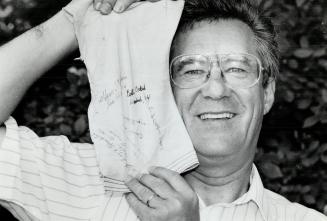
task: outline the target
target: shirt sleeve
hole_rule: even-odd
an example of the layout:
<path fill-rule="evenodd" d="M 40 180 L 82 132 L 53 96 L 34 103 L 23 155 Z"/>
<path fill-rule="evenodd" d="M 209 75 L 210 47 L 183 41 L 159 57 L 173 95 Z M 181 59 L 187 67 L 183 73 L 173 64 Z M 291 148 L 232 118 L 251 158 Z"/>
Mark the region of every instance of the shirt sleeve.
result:
<path fill-rule="evenodd" d="M 91 144 L 78 144 L 70 143 L 66 136 L 53 136 L 40 138 L 31 130 L 25 127 L 19 127 L 13 118 L 8 119 L 5 124 L 6 128 L 6 133 L 3 141 L 0 147 L 0 204 L 9 210 L 14 216 L 20 220 L 89 220 L 90 216 L 94 213 L 104 192 L 103 188 L 103 184 L 99 177 L 99 171 L 94 149 Z"/>

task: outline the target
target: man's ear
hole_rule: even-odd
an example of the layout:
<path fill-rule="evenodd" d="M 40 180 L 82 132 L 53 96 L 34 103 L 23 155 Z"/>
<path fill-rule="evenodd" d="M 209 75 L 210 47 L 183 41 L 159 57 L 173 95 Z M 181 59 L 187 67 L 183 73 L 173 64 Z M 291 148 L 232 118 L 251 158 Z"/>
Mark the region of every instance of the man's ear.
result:
<path fill-rule="evenodd" d="M 264 89 L 264 115 L 268 113 L 270 110 L 274 102 L 275 94 L 275 89 L 276 81 L 274 80 L 269 80 L 268 83 Z"/>

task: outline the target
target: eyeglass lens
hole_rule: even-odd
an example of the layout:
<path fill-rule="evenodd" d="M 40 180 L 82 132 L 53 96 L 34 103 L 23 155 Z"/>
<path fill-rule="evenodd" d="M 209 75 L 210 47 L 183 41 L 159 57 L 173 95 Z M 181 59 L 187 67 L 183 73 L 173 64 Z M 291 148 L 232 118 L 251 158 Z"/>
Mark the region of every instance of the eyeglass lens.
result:
<path fill-rule="evenodd" d="M 207 82 L 211 74 L 212 68 L 217 65 L 213 62 L 216 62 L 219 68 L 222 75 L 222 79 L 231 86 L 238 87 L 246 88 L 251 86 L 257 82 L 260 74 L 260 64 L 258 60 L 255 56 L 248 54 L 229 54 L 227 55 L 216 55 L 212 56 L 196 55 L 184 55 L 176 58 L 172 61 L 171 68 L 171 74 L 173 82 L 178 86 L 184 88 L 191 88 L 199 86 Z"/>

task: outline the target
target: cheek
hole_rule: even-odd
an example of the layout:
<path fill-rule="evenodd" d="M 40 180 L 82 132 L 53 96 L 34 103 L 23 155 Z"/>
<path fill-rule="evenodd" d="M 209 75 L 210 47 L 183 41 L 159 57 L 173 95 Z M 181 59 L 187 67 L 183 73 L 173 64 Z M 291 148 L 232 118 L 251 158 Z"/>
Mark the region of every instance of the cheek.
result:
<path fill-rule="evenodd" d="M 186 96 L 181 92 L 179 91 L 181 90 L 176 90 L 174 93 L 175 100 L 177 107 L 177 108 L 182 119 L 185 125 L 186 123 L 187 125 L 187 112 L 188 106 L 189 106 L 187 102 L 188 100 Z"/>
<path fill-rule="evenodd" d="M 245 117 L 243 118 L 244 122 L 244 130 L 249 132 L 251 131 L 255 131 L 260 128 L 260 127 L 262 120 L 264 109 L 264 100 L 263 91 L 259 88 L 253 88 L 253 90 L 248 91 L 250 90 L 240 92 L 239 95 L 242 95 L 239 97 L 239 101 L 245 110 Z"/>
<path fill-rule="evenodd" d="M 176 89 L 176 87 L 173 91 L 176 104 L 179 111 L 182 116 L 183 119 L 190 113 L 191 105 L 194 100 L 194 94 L 192 91 L 184 89 Z"/>
<path fill-rule="evenodd" d="M 249 114 L 248 119 L 249 123 L 248 124 L 249 126 L 248 131 L 253 131 L 251 132 L 257 133 L 260 129 L 261 127 L 264 110 L 264 100 L 263 91 L 259 90 L 255 92 L 257 93 L 253 93 L 249 100 L 248 99 L 248 104 L 250 104 L 248 107 Z"/>

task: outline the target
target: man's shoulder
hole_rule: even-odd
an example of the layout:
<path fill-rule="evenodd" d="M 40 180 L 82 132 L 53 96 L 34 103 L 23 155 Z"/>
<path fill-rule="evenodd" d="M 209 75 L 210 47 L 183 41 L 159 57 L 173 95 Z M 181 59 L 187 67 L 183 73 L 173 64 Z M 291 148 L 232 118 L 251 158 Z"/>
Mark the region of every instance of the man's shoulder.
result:
<path fill-rule="evenodd" d="M 1 156 L 14 155 L 17 157 L 23 157 L 23 159 L 30 161 L 34 161 L 36 160 L 49 166 L 49 161 L 50 159 L 53 165 L 58 165 L 63 163 L 62 160 L 65 159 L 65 164 L 80 165 L 78 166 L 87 167 L 90 165 L 97 167 L 97 161 L 95 155 L 95 150 L 92 144 L 84 143 L 73 143 L 65 136 L 52 136 L 40 137 L 32 130 L 27 127 L 22 126 L 18 126 L 14 118 L 9 118 L 5 123 L 6 128 L 3 132 L 3 138 L 0 144 L 0 152 Z"/>
<path fill-rule="evenodd" d="M 295 220 L 305 221 L 309 221 L 313 220 L 318 221 L 327 221 L 327 217 L 323 214 L 313 209 L 307 207 L 296 202 L 292 202 L 287 199 L 281 195 L 270 190 L 266 189 L 265 190 L 265 197 L 270 205 L 273 206 L 276 211 L 280 210 L 281 211 L 285 211 L 285 216 L 287 216 L 287 214 L 296 214 L 293 216 L 297 216 L 300 218 Z"/>
<path fill-rule="evenodd" d="M 104 190 L 102 180 L 99 175 L 99 169 L 94 150 L 93 145 L 87 144 L 76 144 L 69 142 L 68 138 L 64 136 L 39 137 L 34 131 L 26 127 L 20 127 L 14 119 L 11 118 L 5 122 L 6 129 L 3 141 L 0 147 L 0 204 L 7 205 L 16 213 L 16 208 L 28 217 L 31 215 L 35 216 L 39 220 L 49 220 L 49 217 L 55 217 L 54 220 L 73 219 L 79 220 L 89 218 L 97 209 L 99 205 L 99 201 L 103 196 Z"/>

